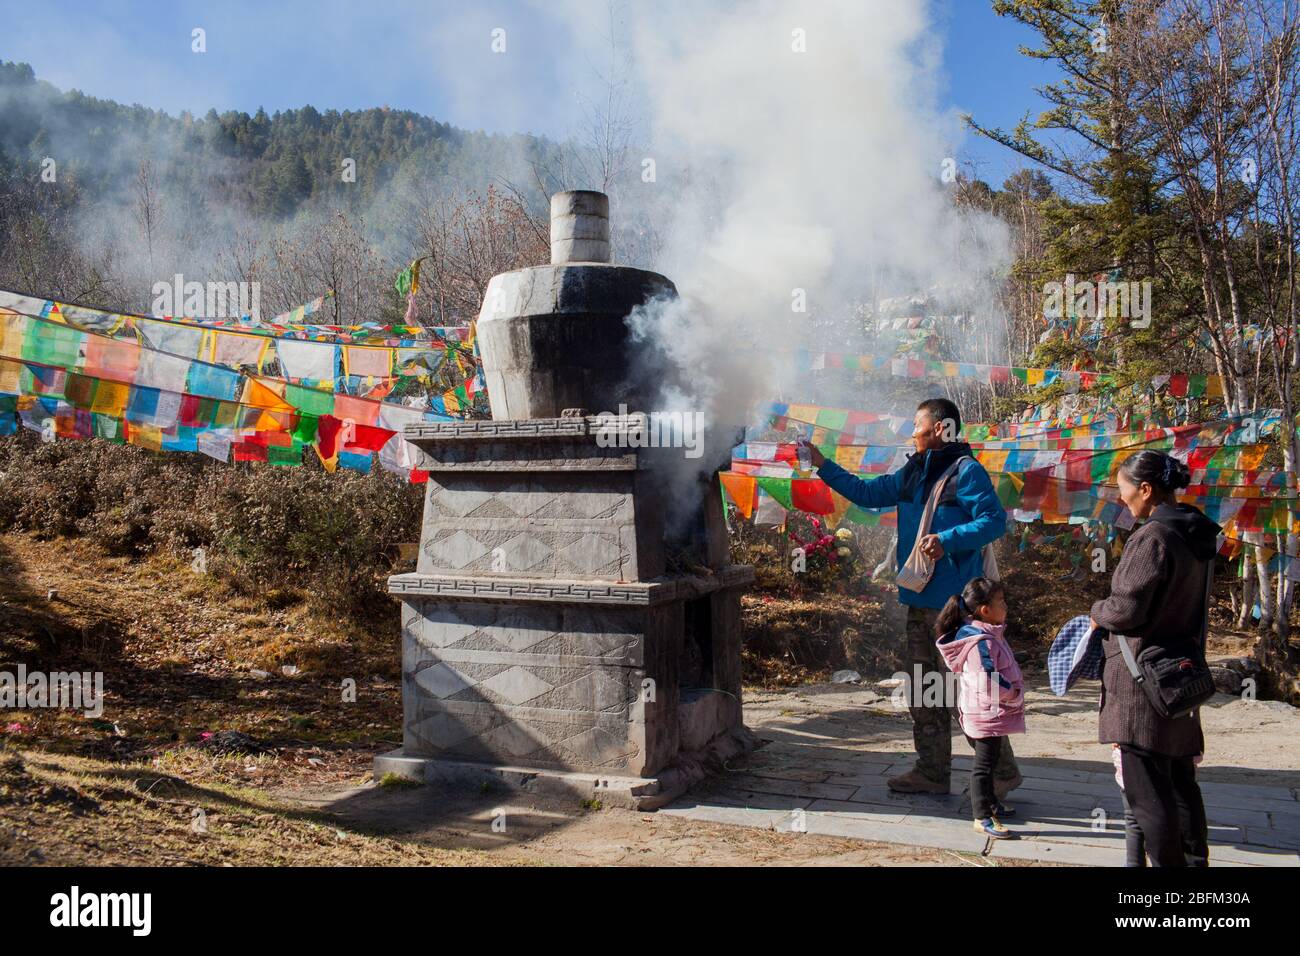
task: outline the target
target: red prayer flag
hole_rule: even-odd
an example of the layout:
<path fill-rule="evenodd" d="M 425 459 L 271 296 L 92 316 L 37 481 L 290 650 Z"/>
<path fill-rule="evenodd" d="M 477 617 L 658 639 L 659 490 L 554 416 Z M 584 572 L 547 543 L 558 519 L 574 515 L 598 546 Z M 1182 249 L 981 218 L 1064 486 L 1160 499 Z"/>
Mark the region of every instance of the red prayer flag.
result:
<path fill-rule="evenodd" d="M 318 453 L 322 459 L 331 459 L 336 456 L 338 449 L 338 437 L 343 425 L 342 421 L 331 415 L 322 415 L 319 419 L 317 433 L 317 441 Z"/>
<path fill-rule="evenodd" d="M 791 479 L 791 500 L 794 507 L 801 511 L 819 514 L 829 514 L 834 511 L 834 503 L 829 486 L 819 479 Z"/>
<path fill-rule="evenodd" d="M 232 444 L 233 460 L 238 461 L 258 461 L 263 462 L 267 461 L 268 453 L 265 445 L 248 442 L 239 442 Z"/>
<path fill-rule="evenodd" d="M 381 450 L 396 433 L 396 431 L 376 426 L 365 425 L 357 423 L 354 428 L 354 433 L 349 441 L 343 446 L 345 451 L 354 452 L 373 452 Z"/>

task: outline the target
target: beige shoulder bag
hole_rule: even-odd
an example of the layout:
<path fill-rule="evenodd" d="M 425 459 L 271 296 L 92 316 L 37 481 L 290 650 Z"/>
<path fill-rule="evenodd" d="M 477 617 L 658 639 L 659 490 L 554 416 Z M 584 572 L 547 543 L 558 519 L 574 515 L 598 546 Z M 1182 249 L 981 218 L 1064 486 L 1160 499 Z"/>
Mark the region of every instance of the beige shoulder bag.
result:
<path fill-rule="evenodd" d="M 948 481 L 968 456 L 962 456 L 947 469 L 935 483 L 927 500 L 910 555 L 897 574 L 896 581 L 898 587 L 920 592 L 927 586 L 934 572 L 935 561 L 920 551 L 920 541 L 928 534 L 935 510 Z M 992 580 L 1000 580 L 999 571 L 992 543 L 983 547 L 983 558 L 984 576 Z"/>

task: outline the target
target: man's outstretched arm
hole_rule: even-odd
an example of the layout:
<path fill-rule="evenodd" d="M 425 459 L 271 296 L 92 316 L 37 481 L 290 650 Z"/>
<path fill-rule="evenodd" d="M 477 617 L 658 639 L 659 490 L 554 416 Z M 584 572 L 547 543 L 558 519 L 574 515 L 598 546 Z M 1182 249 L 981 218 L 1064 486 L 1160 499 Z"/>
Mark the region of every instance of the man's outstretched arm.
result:
<path fill-rule="evenodd" d="M 884 475 L 871 480 L 863 480 L 849 473 L 835 462 L 827 459 L 813 446 L 808 445 L 812 462 L 817 468 L 817 474 L 830 488 L 860 507 L 875 508 L 887 508 L 898 504 L 899 493 L 896 473 Z"/>

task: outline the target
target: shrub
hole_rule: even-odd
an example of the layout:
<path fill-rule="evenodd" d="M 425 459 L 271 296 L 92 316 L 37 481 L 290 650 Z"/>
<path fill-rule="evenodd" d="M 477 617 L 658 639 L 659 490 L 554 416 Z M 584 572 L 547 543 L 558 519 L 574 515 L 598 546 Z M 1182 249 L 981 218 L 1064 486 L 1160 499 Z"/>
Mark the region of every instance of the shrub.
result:
<path fill-rule="evenodd" d="M 383 579 L 394 569 L 396 544 L 418 537 L 422 490 L 380 470 L 366 475 L 344 471 L 330 475 L 313 462 L 298 468 L 219 463 L 194 454 L 154 453 L 140 448 L 93 441 L 43 443 L 34 433 L 24 432 L 0 442 L 0 530 L 21 530 L 43 537 L 84 535 L 111 553 L 136 558 L 155 553 L 171 553 L 189 560 L 197 548 L 205 549 L 208 570 L 242 592 L 263 594 L 278 587 L 310 592 L 344 613 L 357 614 L 388 600 Z"/>

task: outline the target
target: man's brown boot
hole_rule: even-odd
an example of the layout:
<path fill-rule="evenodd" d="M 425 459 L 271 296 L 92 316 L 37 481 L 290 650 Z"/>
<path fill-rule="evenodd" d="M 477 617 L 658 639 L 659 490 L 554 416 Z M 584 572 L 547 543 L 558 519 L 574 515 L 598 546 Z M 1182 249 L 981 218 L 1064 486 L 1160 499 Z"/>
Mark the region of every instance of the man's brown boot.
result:
<path fill-rule="evenodd" d="M 950 785 L 948 781 L 940 782 L 930 779 L 914 768 L 906 773 L 887 779 L 887 786 L 891 791 L 899 793 L 920 793 L 946 795 L 950 792 Z"/>

